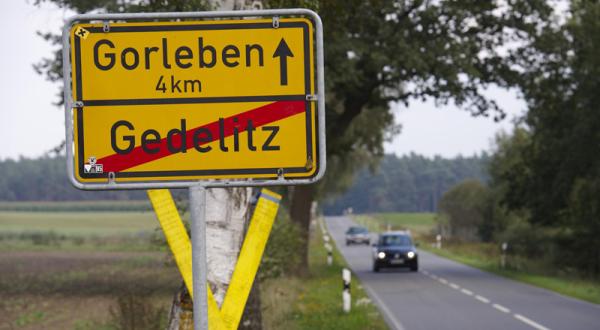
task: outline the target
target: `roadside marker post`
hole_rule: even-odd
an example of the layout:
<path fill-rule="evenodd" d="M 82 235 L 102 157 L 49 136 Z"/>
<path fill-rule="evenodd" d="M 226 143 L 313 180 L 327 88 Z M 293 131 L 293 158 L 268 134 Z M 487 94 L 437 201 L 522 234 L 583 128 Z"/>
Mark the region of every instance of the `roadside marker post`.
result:
<path fill-rule="evenodd" d="M 327 265 L 330 266 L 332 265 L 333 259 L 332 254 L 333 248 L 331 244 L 327 243 L 325 243 L 325 247 L 327 251 Z"/>
<path fill-rule="evenodd" d="M 508 244 L 507 242 L 503 242 L 501 245 L 501 268 L 503 268 L 503 270 L 506 266 L 506 254 L 508 246 Z"/>
<path fill-rule="evenodd" d="M 239 304 L 208 316 L 207 310 L 219 310 L 206 283 L 206 240 L 205 228 L 206 189 L 213 187 L 241 187 L 310 184 L 322 179 L 326 168 L 323 28 L 319 15 L 306 9 L 171 13 L 100 14 L 75 15 L 63 27 L 62 42 L 67 171 L 70 182 L 78 189 L 93 190 L 189 188 L 191 219 L 191 275 L 184 275 L 184 281 L 196 294 L 194 306 L 194 329 L 225 328 L 237 319 L 226 312 L 243 310 L 245 299 L 226 298 Z M 254 257 L 249 258 L 247 262 L 249 270 L 258 265 Z M 183 272 L 186 257 L 181 257 L 177 264 Z M 174 223 L 177 232 L 182 228 Z"/>
<path fill-rule="evenodd" d="M 349 313 L 351 309 L 351 273 L 349 269 L 345 268 L 344 267 L 342 271 L 343 287 L 343 291 L 342 295 L 343 303 L 343 310 L 345 313 Z"/>

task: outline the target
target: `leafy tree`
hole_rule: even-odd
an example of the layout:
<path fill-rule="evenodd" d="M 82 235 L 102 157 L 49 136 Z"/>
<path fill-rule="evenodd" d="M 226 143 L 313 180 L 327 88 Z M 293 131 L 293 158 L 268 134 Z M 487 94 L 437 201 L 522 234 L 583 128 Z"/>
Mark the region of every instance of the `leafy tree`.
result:
<path fill-rule="evenodd" d="M 122 200 L 145 199 L 147 195 L 142 191 L 80 191 L 73 187 L 69 182 L 65 168 L 65 158 L 61 156 L 55 157 L 44 156 L 36 159 L 22 158 L 15 161 L 10 159 L 0 161 L 0 196 L 0 201 L 55 201 L 100 200 Z"/>
<path fill-rule="evenodd" d="M 303 227 L 306 236 L 308 231 L 311 204 L 317 195 L 346 188 L 351 180 L 353 171 L 365 164 L 376 162 L 383 156 L 383 141 L 397 130 L 390 107 L 395 103 L 409 105 L 411 100 L 432 98 L 441 104 L 453 102 L 475 115 L 492 116 L 499 121 L 505 116 L 498 105 L 483 94 L 485 88 L 492 85 L 504 87 L 516 86 L 520 79 L 515 54 L 529 46 L 533 37 L 549 20 L 553 9 L 543 0 L 487 1 L 362 0 L 328 1 L 272 0 L 267 3 L 271 7 L 309 7 L 319 12 L 324 24 L 324 31 L 326 84 L 328 172 L 325 181 L 318 186 L 294 187 L 290 211 L 293 219 Z M 306 260 L 299 268 L 306 269 Z"/>
<path fill-rule="evenodd" d="M 499 194 L 502 203 L 511 206 L 512 209 L 519 209 L 527 195 L 523 188 L 526 187 L 530 171 L 526 159 L 529 146 L 531 142 L 531 133 L 522 127 L 516 126 L 513 131 L 512 136 L 503 132 L 497 134 L 495 141 L 495 145 L 489 165 L 490 183 Z"/>
<path fill-rule="evenodd" d="M 338 196 L 331 194 L 329 199 L 325 201 L 323 208 L 326 214 L 339 214 L 351 206 L 356 213 L 381 212 L 433 212 L 437 211 L 437 205 L 443 194 L 453 186 L 467 179 L 476 179 L 483 182 L 488 181 L 487 173 L 488 154 L 464 158 L 446 159 L 440 157 L 428 158 L 414 154 L 400 157 L 392 155 L 386 155 L 373 171 L 366 168 L 359 171 L 354 182 L 345 193 Z"/>
<path fill-rule="evenodd" d="M 598 219 L 600 219 L 600 200 L 597 196 L 600 173 L 600 75 L 600 4 L 596 1 L 572 1 L 569 15 L 564 24 L 552 24 L 537 33 L 531 47 L 517 54 L 518 61 L 524 69 L 522 87 L 523 94 L 529 105 L 529 111 L 525 118 L 529 133 L 523 140 L 517 136 L 512 139 L 520 145 L 515 149 L 519 155 L 499 166 L 498 182 L 503 188 L 503 201 L 512 210 L 527 210 L 530 214 L 530 222 L 535 225 L 560 228 L 561 232 L 557 239 L 565 254 L 561 259 L 596 274 L 600 273 L 600 247 Z M 532 52 L 540 56 L 531 56 Z"/>
<path fill-rule="evenodd" d="M 467 240 L 476 240 L 481 238 L 481 229 L 485 222 L 485 218 L 489 205 L 489 189 L 478 181 L 474 180 L 467 180 L 457 185 L 443 195 L 439 205 L 438 211 L 442 217 L 448 221 L 449 236 L 460 239 Z"/>

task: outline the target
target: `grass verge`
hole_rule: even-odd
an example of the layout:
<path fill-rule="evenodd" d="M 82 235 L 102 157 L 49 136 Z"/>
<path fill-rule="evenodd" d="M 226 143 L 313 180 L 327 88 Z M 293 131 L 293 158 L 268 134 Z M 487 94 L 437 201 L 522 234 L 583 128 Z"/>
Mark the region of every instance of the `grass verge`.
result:
<path fill-rule="evenodd" d="M 346 314 L 342 312 L 342 281 L 341 277 L 342 269 L 347 266 L 338 251 L 334 247 L 333 263 L 330 267 L 326 264 L 327 252 L 324 246 L 323 236 L 318 225 L 311 235 L 309 247 L 309 259 L 310 269 L 309 274 L 306 278 L 286 277 L 268 280 L 262 285 L 261 294 L 263 309 L 263 320 L 265 329 L 388 329 L 381 315 L 364 291 L 355 276 L 352 283 L 352 309 L 350 313 Z"/>

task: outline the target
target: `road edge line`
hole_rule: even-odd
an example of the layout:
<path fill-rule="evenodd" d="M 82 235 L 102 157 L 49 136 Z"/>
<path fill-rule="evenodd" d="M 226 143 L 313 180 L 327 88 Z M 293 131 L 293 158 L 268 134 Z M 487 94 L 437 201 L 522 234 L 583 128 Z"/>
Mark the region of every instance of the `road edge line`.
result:
<path fill-rule="evenodd" d="M 405 330 L 402 324 L 396 319 L 391 311 L 387 308 L 383 302 L 379 297 L 370 287 L 370 286 L 361 281 L 363 288 L 365 288 L 368 294 L 371 298 L 377 305 L 382 313 L 388 325 L 392 325 L 398 330 Z"/>
<path fill-rule="evenodd" d="M 390 328 L 394 328 L 398 330 L 405 330 L 401 322 L 396 319 L 391 311 L 387 308 L 383 302 L 379 297 L 371 288 L 357 273 L 353 271 L 355 277 L 359 279 L 361 284 L 372 301 L 374 301 L 380 312 L 381 312 L 385 322 Z M 338 254 L 342 257 L 348 268 L 352 269 L 351 265 L 346 258 L 337 245 L 336 241 L 330 233 L 329 225 L 325 219 L 325 216 L 320 220 L 324 222 L 324 227 L 329 235 L 330 235 Z"/>

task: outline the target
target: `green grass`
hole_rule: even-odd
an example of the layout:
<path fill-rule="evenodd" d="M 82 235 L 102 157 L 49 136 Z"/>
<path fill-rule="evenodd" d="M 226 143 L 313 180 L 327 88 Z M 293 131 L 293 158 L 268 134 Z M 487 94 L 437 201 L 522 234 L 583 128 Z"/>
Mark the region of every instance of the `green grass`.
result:
<path fill-rule="evenodd" d="M 367 227 L 371 232 L 379 232 L 387 230 L 389 228 L 392 230 L 409 230 L 418 236 L 427 234 L 435 227 L 435 214 L 431 213 L 376 213 L 374 214 L 352 216 L 354 220 L 362 225 Z"/>
<path fill-rule="evenodd" d="M 117 212 L 103 213 L 81 212 L 0 212 L 0 233 L 21 232 L 53 232 L 66 235 L 83 236 L 108 236 L 126 234 L 133 234 L 143 232 L 150 232 L 154 230 L 158 224 L 152 212 Z"/>
<path fill-rule="evenodd" d="M 153 244 L 163 239 L 157 220 L 152 212 L 14 212 L 0 211 L 0 251 L 80 251 L 91 251 L 95 250 L 104 251 L 136 251 L 155 250 L 161 248 L 160 244 Z"/>
<path fill-rule="evenodd" d="M 327 252 L 324 247 L 321 231 L 317 229 L 311 237 L 309 254 L 310 272 L 307 278 L 286 277 L 266 281 L 262 288 L 263 317 L 265 324 L 265 329 L 366 329 L 388 329 L 380 313 L 367 296 L 356 277 L 352 278 L 352 308 L 349 314 L 342 313 L 342 297 L 341 276 L 342 270 L 346 265 L 339 253 L 335 249 L 333 265 L 327 266 L 326 261 Z"/>
<path fill-rule="evenodd" d="M 106 212 L 125 211 L 129 212 L 140 211 L 152 211 L 152 207 L 149 200 L 111 201 L 36 201 L 16 202 L 0 201 L 0 211 L 39 212 Z"/>
<path fill-rule="evenodd" d="M 20 315 L 15 322 L 15 323 L 18 327 L 22 327 L 34 324 L 39 323 L 44 320 L 46 316 L 44 312 L 36 311 L 32 312 L 31 312 Z"/>

